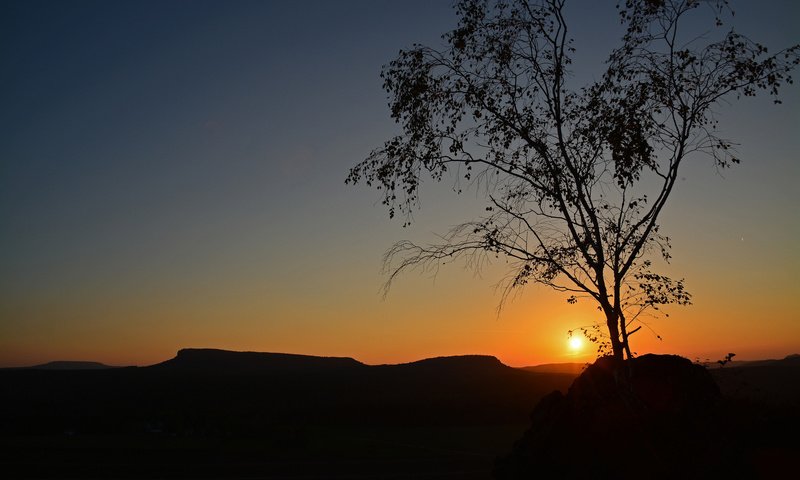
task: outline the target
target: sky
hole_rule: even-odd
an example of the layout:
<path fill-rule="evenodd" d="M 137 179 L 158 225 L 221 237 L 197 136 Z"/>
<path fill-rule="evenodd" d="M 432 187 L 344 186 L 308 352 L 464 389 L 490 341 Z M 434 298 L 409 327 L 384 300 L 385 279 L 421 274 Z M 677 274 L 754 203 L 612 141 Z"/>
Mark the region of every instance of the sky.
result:
<path fill-rule="evenodd" d="M 448 227 L 479 215 L 483 206 L 474 193 L 455 195 L 447 183 L 423 185 L 421 206 L 411 227 L 389 218 L 376 190 L 343 184 L 349 168 L 399 130 L 389 117 L 379 69 L 412 43 L 436 44 L 457 22 L 450 1 L 414 0 L 272 1 L 4 1 L 0 6 L 0 366 L 30 365 L 56 360 L 90 360 L 115 365 L 149 365 L 172 357 L 179 348 L 200 347 L 352 357 L 369 364 L 396 363 L 443 355 L 489 354 L 512 366 L 593 360 L 594 347 L 568 348 L 567 330 L 591 324 L 599 314 L 588 302 L 568 305 L 564 297 L 541 287 L 529 287 L 497 314 L 498 286 L 505 272 L 502 260 L 477 274 L 461 264 L 446 265 L 435 276 L 407 274 L 382 298 L 382 253 L 398 240 L 431 241 Z M 655 318 L 632 340 L 635 352 L 677 353 L 692 359 L 722 359 L 729 351 L 744 359 L 777 358 L 800 352 L 800 163 L 800 87 L 786 88 L 779 107 L 765 97 L 734 102 L 719 109 L 720 129 L 737 143 L 742 165 L 719 173 L 705 157 L 689 161 L 662 218 L 663 231 L 673 239 L 673 261 L 663 271 L 685 280 L 695 304 L 669 309 L 670 318 Z M 577 50 L 575 78 L 595 79 L 620 32 L 612 3 L 577 1 L 567 11 Z M 799 42 L 800 3 L 788 0 L 734 3 L 736 29 L 775 49 Z"/>

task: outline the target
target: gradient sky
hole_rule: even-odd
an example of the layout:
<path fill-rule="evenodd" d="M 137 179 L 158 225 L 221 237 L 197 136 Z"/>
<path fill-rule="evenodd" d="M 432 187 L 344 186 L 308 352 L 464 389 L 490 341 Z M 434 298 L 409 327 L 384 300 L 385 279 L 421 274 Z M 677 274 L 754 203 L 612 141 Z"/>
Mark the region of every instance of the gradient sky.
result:
<path fill-rule="evenodd" d="M 588 302 L 570 307 L 560 295 L 532 286 L 496 316 L 499 296 L 493 287 L 504 277 L 502 261 L 477 276 L 457 263 L 443 268 L 436 277 L 405 275 L 382 301 L 380 264 L 383 251 L 400 238 L 425 241 L 482 211 L 473 194 L 455 196 L 447 183 L 424 185 L 421 209 L 410 229 L 388 218 L 375 190 L 343 185 L 347 170 L 397 130 L 389 116 L 379 74 L 381 66 L 414 42 L 437 45 L 441 34 L 456 25 L 450 1 L 68 1 L 0 1 L 0 366 L 28 365 L 54 360 L 94 360 L 116 365 L 150 364 L 172 357 L 178 348 L 197 347 L 351 356 L 367 363 L 397 363 L 431 356 L 476 353 L 495 355 L 509 365 L 591 360 L 593 348 L 568 351 L 566 330 L 592 323 L 597 313 Z M 686 281 L 695 305 L 670 309 L 671 317 L 649 321 L 663 341 L 644 330 L 633 337 L 634 349 L 716 360 L 733 351 L 742 359 L 775 358 L 800 351 L 800 87 L 790 87 L 777 107 L 767 98 L 737 102 L 719 110 L 723 131 L 738 142 L 743 164 L 720 175 L 704 157 L 688 164 L 661 223 L 673 242 L 673 261 L 665 271 Z M 574 2 L 568 13 L 577 48 L 575 76 L 594 79 L 619 30 L 612 2 Z M 736 29 L 774 48 L 800 42 L 800 2 L 785 0 L 734 4 Z"/>

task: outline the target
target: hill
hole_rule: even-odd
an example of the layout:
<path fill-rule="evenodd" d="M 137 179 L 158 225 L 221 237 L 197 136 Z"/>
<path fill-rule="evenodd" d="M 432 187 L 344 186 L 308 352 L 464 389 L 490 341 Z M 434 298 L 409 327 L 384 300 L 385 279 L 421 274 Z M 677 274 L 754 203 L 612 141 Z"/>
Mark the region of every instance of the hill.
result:
<path fill-rule="evenodd" d="M 700 362 L 700 364 L 710 370 L 722 368 L 747 367 L 762 366 L 792 366 L 790 365 L 800 366 L 800 354 L 791 354 L 782 359 L 743 360 L 719 361 L 708 361 Z"/>
<path fill-rule="evenodd" d="M 724 395 L 713 375 L 736 373 L 759 379 L 765 374 L 789 383 L 795 380 L 800 369 L 772 364 L 738 368 L 709 370 L 680 356 L 649 354 L 622 361 L 609 357 L 601 358 L 584 370 L 570 387 L 566 395 L 556 392 L 542 399 L 531 415 L 531 426 L 515 444 L 510 454 L 498 461 L 495 476 L 499 479 L 526 479 L 538 477 L 543 472 L 557 472 L 560 478 L 606 478 L 631 479 L 643 477 L 657 479 L 692 478 L 779 478 L 796 470 L 796 460 L 800 447 L 797 436 L 785 435 L 800 427 L 800 411 L 796 392 L 793 406 L 754 402 L 739 395 Z M 625 461 L 620 462 L 616 452 L 624 445 Z M 775 400 L 775 389 L 770 395 L 765 388 L 766 399 Z M 762 383 L 763 387 L 780 388 L 777 384 Z"/>
<path fill-rule="evenodd" d="M 526 421 L 531 407 L 540 397 L 555 389 L 566 389 L 574 375 L 533 373 L 506 366 L 494 357 L 476 355 L 433 358 L 404 364 L 368 366 L 350 358 L 319 357 L 278 353 L 238 352 L 210 349 L 182 349 L 174 358 L 151 366 L 92 370 L 15 369 L 0 372 L 0 395 L 3 399 L 0 414 L 0 433 L 80 431 L 95 433 L 146 432 L 149 424 L 163 425 L 162 430 L 176 434 L 251 434 L 276 425 L 462 425 L 505 424 Z"/>
<path fill-rule="evenodd" d="M 173 358 L 152 366 L 93 370 L 14 369 L 0 371 L 0 469 L 40 478 L 177 477 L 230 478 L 325 478 L 338 475 L 344 478 L 419 478 L 421 471 L 431 478 L 458 472 L 457 478 L 488 478 L 495 457 L 505 451 L 526 426 L 531 408 L 540 398 L 555 389 L 566 390 L 574 375 L 533 373 L 506 366 L 494 357 L 478 355 L 434 358 L 396 365 L 366 365 L 349 358 L 330 358 L 274 353 L 236 352 L 208 349 L 183 349 Z"/>
<path fill-rule="evenodd" d="M 529 424 L 531 411 L 540 399 L 555 390 L 567 392 L 582 364 L 554 364 L 519 369 L 510 367 L 491 356 L 472 355 L 434 358 L 396 365 L 366 365 L 351 358 L 184 348 L 173 358 L 148 367 L 84 369 L 33 368 L 0 370 L 0 469 L 31 478 L 180 478 L 324 478 L 337 475 L 343 478 L 489 478 L 494 458 L 506 453 Z M 746 402 L 756 399 L 779 400 L 786 408 L 764 410 L 769 427 L 763 422 L 744 425 L 757 435 L 781 425 L 792 425 L 800 404 L 800 371 L 795 357 L 742 367 L 727 367 L 711 371 L 723 393 Z"/>
<path fill-rule="evenodd" d="M 774 406 L 783 406 L 795 408 L 800 412 L 800 355 L 794 354 L 778 360 L 768 360 L 737 362 L 721 367 L 709 369 L 723 393 L 727 397 Z"/>
<path fill-rule="evenodd" d="M 587 363 L 553 363 L 551 364 L 543 364 L 534 366 L 520 367 L 524 370 L 537 373 L 558 373 L 569 374 L 577 376 L 587 367 Z"/>
<path fill-rule="evenodd" d="M 24 367 L 26 368 L 42 370 L 100 370 L 105 369 L 118 368 L 97 362 L 87 361 L 54 361 L 29 367 Z"/>
<path fill-rule="evenodd" d="M 179 350 L 176 357 L 148 368 L 181 371 L 228 373 L 244 374 L 249 373 L 290 373 L 327 372 L 348 369 L 365 367 L 365 365 L 351 358 L 333 357 L 323 357 L 293 354 L 256 352 L 239 352 L 216 349 L 201 349 L 189 348 Z"/>

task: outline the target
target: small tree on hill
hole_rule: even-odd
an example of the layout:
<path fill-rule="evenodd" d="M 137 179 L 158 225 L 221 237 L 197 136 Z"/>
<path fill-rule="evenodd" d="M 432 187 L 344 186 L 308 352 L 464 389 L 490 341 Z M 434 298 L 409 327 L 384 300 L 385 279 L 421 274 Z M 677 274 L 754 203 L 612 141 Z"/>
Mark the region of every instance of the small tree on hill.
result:
<path fill-rule="evenodd" d="M 721 31 L 728 2 L 688 0 L 629 0 L 617 6 L 625 29 L 620 46 L 611 52 L 600 80 L 577 89 L 570 86 L 573 48 L 564 14 L 564 0 L 463 0 L 457 3 L 458 27 L 443 36 L 447 46 L 438 49 L 417 45 L 403 52 L 383 69 L 384 87 L 390 95 L 391 115 L 403 130 L 350 170 L 347 183 L 363 182 L 380 188 L 391 217 L 401 213 L 409 224 L 423 178 L 440 181 L 451 174 L 457 189 L 473 187 L 486 196 L 486 214 L 453 228 L 440 243 L 426 246 L 400 241 L 387 252 L 388 283 L 409 268 L 427 268 L 453 258 L 469 256 L 505 257 L 513 269 L 504 295 L 533 281 L 566 293 L 571 304 L 581 297 L 590 297 L 604 314 L 604 333 L 615 357 L 631 356 L 629 336 L 641 327 L 634 324 L 642 312 L 665 305 L 691 303 L 683 282 L 653 271 L 651 260 L 654 254 L 669 260 L 669 239 L 660 231 L 658 221 L 686 159 L 706 154 L 719 169 L 738 162 L 731 151 L 731 142 L 717 135 L 714 109 L 719 103 L 765 91 L 775 97 L 799 61 L 797 45 L 770 55 L 765 47 L 731 30 Z M 707 35 L 685 37 L 685 19 L 700 7 L 712 9 L 718 40 L 708 40 Z"/>

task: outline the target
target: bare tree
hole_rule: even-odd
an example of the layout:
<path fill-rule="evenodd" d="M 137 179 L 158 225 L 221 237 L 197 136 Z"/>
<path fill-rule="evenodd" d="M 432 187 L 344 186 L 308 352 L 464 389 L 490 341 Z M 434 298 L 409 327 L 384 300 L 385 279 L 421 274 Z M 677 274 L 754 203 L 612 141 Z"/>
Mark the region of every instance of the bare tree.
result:
<path fill-rule="evenodd" d="M 739 162 L 732 154 L 732 143 L 717 134 L 714 109 L 719 103 L 764 91 L 776 98 L 780 87 L 791 82 L 790 72 L 799 62 L 800 45 L 769 54 L 766 48 L 731 30 L 724 32 L 722 18 L 730 13 L 726 1 L 670 0 L 628 0 L 618 6 L 625 31 L 620 46 L 611 52 L 600 80 L 580 88 L 571 88 L 572 46 L 564 13 L 564 0 L 461 0 L 456 7 L 460 20 L 456 29 L 442 36 L 447 44 L 439 50 L 418 44 L 403 52 L 383 69 L 384 87 L 390 95 L 391 115 L 403 130 L 350 170 L 347 183 L 365 182 L 380 189 L 391 218 L 400 212 L 409 224 L 423 178 L 454 179 L 457 189 L 474 188 L 486 196 L 486 214 L 453 228 L 440 243 L 425 246 L 402 240 L 387 252 L 388 283 L 409 268 L 430 268 L 452 258 L 466 257 L 479 264 L 485 258 L 504 257 L 511 260 L 511 273 L 504 295 L 533 281 L 567 294 L 570 304 L 582 297 L 592 298 L 604 315 L 603 332 L 615 358 L 631 357 L 630 336 L 642 327 L 635 324 L 643 312 L 668 304 L 689 304 L 691 299 L 682 282 L 653 271 L 652 258 L 659 255 L 669 262 L 670 239 L 660 232 L 658 221 L 686 158 L 706 154 L 719 169 Z M 686 17 L 710 7 L 714 23 L 703 35 L 687 37 L 683 28 Z"/>

